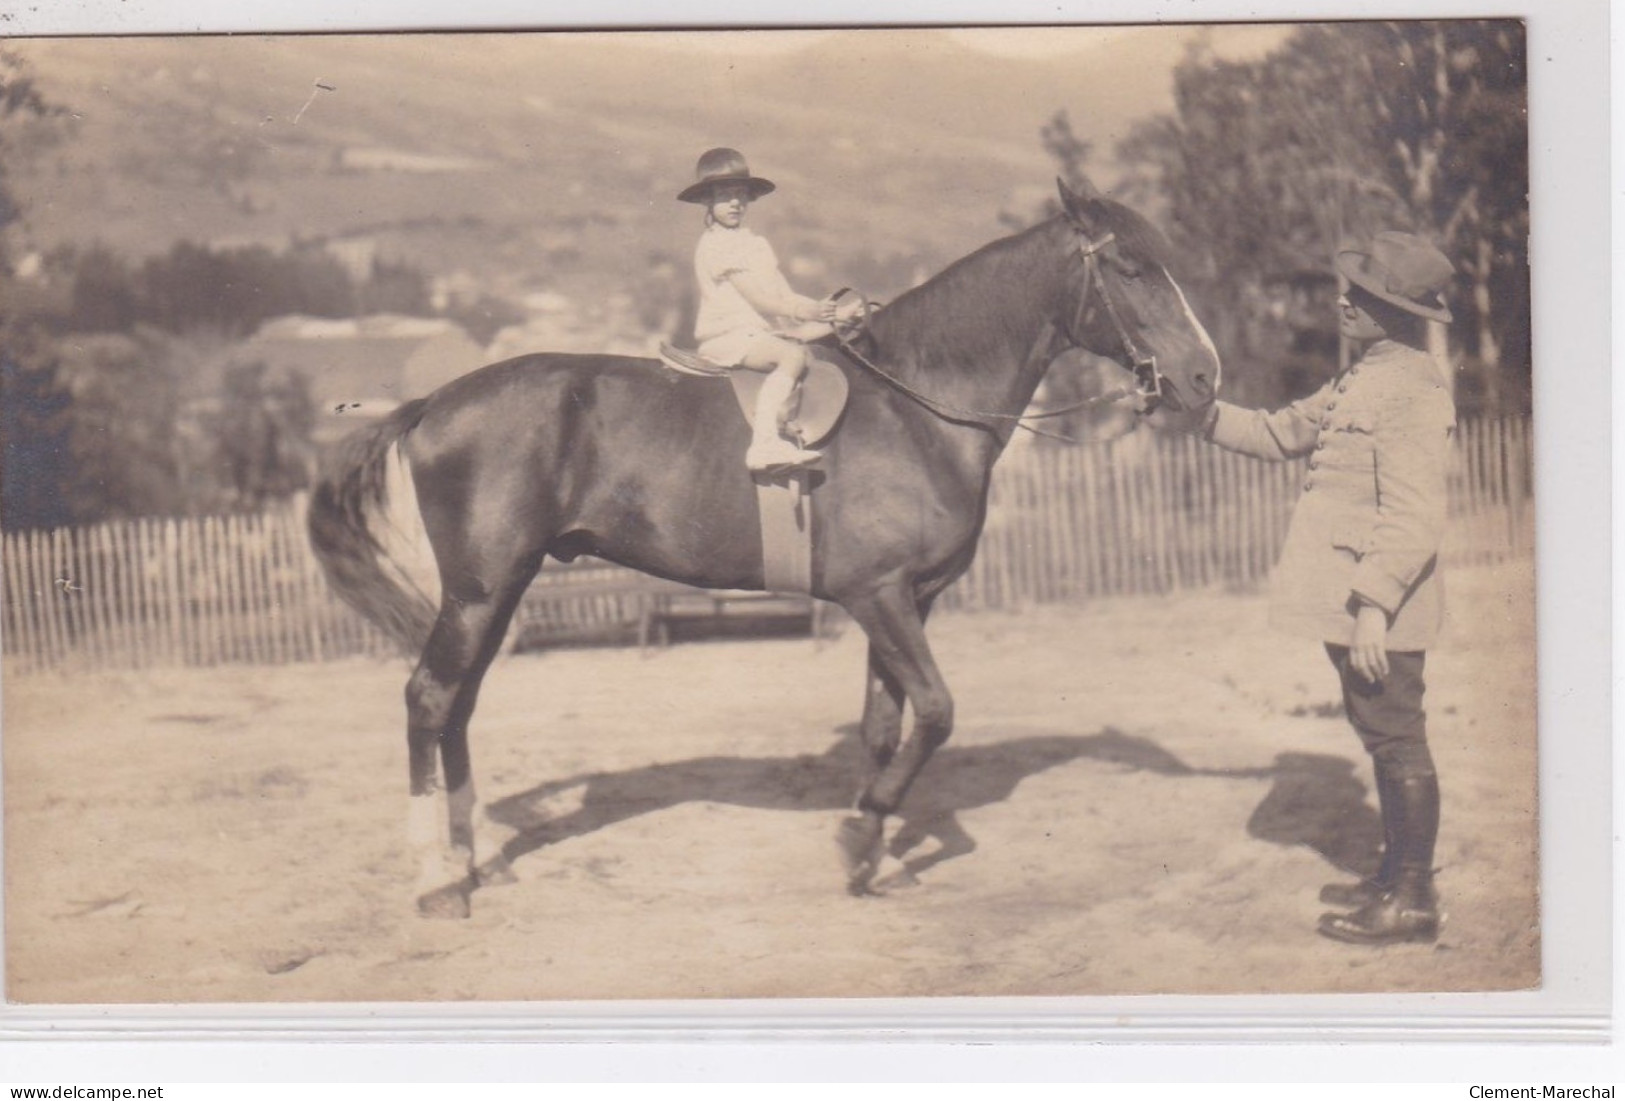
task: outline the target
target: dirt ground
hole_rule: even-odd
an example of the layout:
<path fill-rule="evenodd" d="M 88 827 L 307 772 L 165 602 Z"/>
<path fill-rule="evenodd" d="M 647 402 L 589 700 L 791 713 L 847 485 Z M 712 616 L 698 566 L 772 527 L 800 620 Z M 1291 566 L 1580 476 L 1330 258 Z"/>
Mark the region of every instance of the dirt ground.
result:
<path fill-rule="evenodd" d="M 468 921 L 424 921 L 413 914 L 406 834 L 402 664 L 361 662 L 80 677 L 8 677 L 4 689 L 6 995 L 14 1002 L 261 1002 L 1496 990 L 1539 985 L 1532 579 L 1521 565 L 1452 573 L 1449 640 L 1429 656 L 1431 735 L 1446 800 L 1437 861 L 1448 920 L 1438 945 L 1368 950 L 1317 937 L 1318 888 L 1344 868 L 1373 864 L 1379 832 L 1364 757 L 1341 717 L 1333 675 L 1318 648 L 1270 633 L 1261 595 L 1213 592 L 939 618 L 929 631 L 957 701 L 958 729 L 910 794 L 893 843 L 917 881 L 876 899 L 847 897 L 832 838 L 855 789 L 864 641 L 852 626 L 833 640 L 691 642 L 644 654 L 634 649 L 575 650 L 504 657 L 489 677 L 472 736 L 485 851 L 507 842 L 519 882 L 476 892 Z"/>

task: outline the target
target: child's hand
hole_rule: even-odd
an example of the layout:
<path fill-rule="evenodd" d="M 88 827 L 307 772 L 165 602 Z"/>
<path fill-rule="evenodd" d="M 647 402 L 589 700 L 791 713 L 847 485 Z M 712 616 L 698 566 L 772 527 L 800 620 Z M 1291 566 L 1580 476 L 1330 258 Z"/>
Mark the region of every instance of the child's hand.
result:
<path fill-rule="evenodd" d="M 832 321 L 838 323 L 849 323 L 865 318 L 868 312 L 869 303 L 859 294 L 842 303 L 841 296 L 833 296 L 827 300 L 832 306 Z"/>

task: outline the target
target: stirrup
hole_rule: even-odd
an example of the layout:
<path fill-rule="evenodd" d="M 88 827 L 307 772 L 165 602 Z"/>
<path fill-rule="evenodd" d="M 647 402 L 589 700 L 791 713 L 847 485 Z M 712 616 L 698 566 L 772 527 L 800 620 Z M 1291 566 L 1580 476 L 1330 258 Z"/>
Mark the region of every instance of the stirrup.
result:
<path fill-rule="evenodd" d="M 781 439 L 782 448 L 775 448 L 771 454 L 765 457 L 759 454 L 753 455 L 757 450 L 757 446 L 753 444 L 746 452 L 746 464 L 748 469 L 754 473 L 769 474 L 801 469 L 816 463 L 822 458 L 821 452 L 799 448 L 789 441 Z"/>

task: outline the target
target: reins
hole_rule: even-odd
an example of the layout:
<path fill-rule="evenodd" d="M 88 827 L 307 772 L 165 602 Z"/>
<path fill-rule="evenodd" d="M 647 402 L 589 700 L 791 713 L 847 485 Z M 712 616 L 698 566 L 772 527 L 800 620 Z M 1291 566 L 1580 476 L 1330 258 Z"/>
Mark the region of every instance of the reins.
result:
<path fill-rule="evenodd" d="M 1086 282 L 1080 298 L 1079 315 L 1088 307 L 1091 290 L 1098 285 L 1100 297 L 1140 383 L 1134 388 L 1119 386 L 1094 396 L 1062 406 L 1037 412 L 1008 413 L 964 408 L 931 397 L 908 385 L 875 363 L 857 348 L 850 334 L 860 334 L 866 329 L 872 313 L 872 305 L 866 297 L 859 296 L 863 309 L 861 317 L 848 326 L 838 322 L 833 327 L 834 337 L 849 357 L 891 386 L 935 414 L 951 421 L 976 423 L 1009 422 L 1012 426 L 1049 439 L 1080 445 L 1090 441 L 1037 427 L 1025 422 L 1063 416 L 1135 396 L 1160 397 L 1162 380 L 1154 357 L 1142 353 L 1113 302 L 1099 270 L 1098 253 L 1114 240 L 1115 234 L 1109 233 L 1095 242 L 1081 237 L 1080 251 L 1085 260 Z M 854 292 L 849 288 L 841 288 L 830 297 L 837 299 Z"/>

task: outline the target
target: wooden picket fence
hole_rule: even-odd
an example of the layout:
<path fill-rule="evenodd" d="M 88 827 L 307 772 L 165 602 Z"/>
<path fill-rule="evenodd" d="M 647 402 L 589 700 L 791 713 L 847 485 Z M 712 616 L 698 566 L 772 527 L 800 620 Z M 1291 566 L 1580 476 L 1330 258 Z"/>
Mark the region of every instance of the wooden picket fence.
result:
<path fill-rule="evenodd" d="M 34 670 L 134 669 L 233 662 L 276 664 L 395 653 L 389 640 L 332 596 L 308 546 L 299 510 L 285 509 L 260 515 L 138 520 L 43 532 L 6 533 L 3 538 L 3 648 L 11 667 Z M 1304 472 L 1301 463 L 1268 464 L 1221 452 L 1188 438 L 1141 432 L 1109 444 L 1072 448 L 1023 448 L 1006 456 L 995 471 L 987 525 L 973 566 L 938 602 L 943 610 L 1004 608 L 1109 595 L 1165 593 L 1215 585 L 1250 586 L 1266 579 L 1281 545 Z M 1531 445 L 1527 419 L 1464 422 L 1449 480 L 1451 525 L 1443 556 L 1446 566 L 1494 562 L 1533 555 Z M 679 588 L 605 563 L 589 561 L 544 569 L 522 606 L 514 630 L 539 638 L 627 637 L 627 625 L 648 625 L 650 609 Z"/>
<path fill-rule="evenodd" d="M 940 608 L 1000 608 L 1097 596 L 1163 593 L 1220 584 L 1243 586 L 1266 581 L 1280 550 L 1306 471 L 1304 462 L 1268 463 L 1216 449 L 1194 438 L 1139 432 L 1104 447 L 1034 448 L 1005 457 L 996 469 L 987 524 L 972 568 L 939 601 Z M 1446 566 L 1484 564 L 1534 554 L 1530 431 L 1527 419 L 1509 418 L 1461 423 L 1448 482 L 1450 523 L 1441 557 Z"/>

